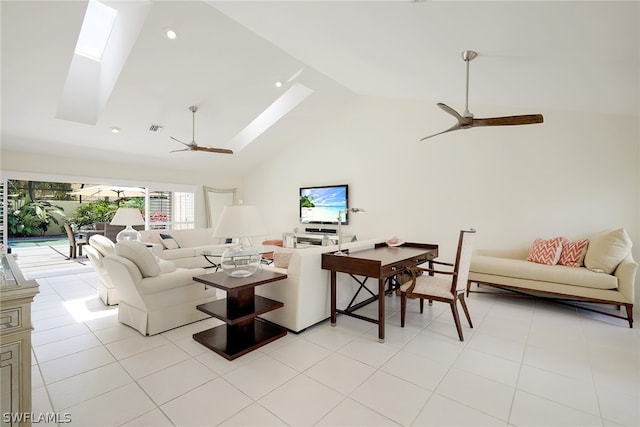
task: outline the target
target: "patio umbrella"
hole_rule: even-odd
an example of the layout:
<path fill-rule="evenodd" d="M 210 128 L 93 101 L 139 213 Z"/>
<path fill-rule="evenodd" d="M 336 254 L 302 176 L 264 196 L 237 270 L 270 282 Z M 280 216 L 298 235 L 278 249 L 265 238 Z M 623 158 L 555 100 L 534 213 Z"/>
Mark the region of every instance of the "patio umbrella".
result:
<path fill-rule="evenodd" d="M 138 187 L 131 187 L 107 185 L 99 185 L 95 186 L 91 186 L 82 188 L 68 193 L 68 194 L 89 197 L 104 198 L 106 197 L 119 199 L 133 197 L 143 197 L 146 193 L 144 188 Z"/>

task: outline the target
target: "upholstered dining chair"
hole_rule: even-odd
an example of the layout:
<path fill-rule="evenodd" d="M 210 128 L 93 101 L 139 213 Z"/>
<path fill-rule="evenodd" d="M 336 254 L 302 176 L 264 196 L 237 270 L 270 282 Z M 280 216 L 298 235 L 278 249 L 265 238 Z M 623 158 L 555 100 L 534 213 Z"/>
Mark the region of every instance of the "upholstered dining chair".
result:
<path fill-rule="evenodd" d="M 471 319 L 464 297 L 466 289 L 470 266 L 473 244 L 475 237 L 475 230 L 460 230 L 458 246 L 455 264 L 436 261 L 431 261 L 432 263 L 451 267 L 453 271 L 447 271 L 417 267 L 411 270 L 412 280 L 407 282 L 400 287 L 401 305 L 401 327 L 404 327 L 408 297 L 419 299 L 420 307 L 420 313 L 423 313 L 425 298 L 431 304 L 433 300 L 447 303 L 450 305 L 460 341 L 464 341 L 463 334 L 456 303 L 460 301 L 470 327 L 474 328 Z"/>
<path fill-rule="evenodd" d="M 84 239 L 78 239 L 75 235 L 69 224 L 64 224 L 64 228 L 68 238 L 69 242 L 69 258 L 75 258 L 78 256 L 82 256 L 82 249 L 88 242 Z"/>

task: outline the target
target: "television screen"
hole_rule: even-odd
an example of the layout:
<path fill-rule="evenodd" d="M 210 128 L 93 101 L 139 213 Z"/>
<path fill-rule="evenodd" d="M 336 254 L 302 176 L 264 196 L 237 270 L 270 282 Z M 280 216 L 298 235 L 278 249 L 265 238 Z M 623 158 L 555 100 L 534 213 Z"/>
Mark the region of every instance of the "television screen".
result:
<path fill-rule="evenodd" d="M 348 224 L 348 217 L 345 212 L 348 208 L 348 185 L 334 185 L 332 186 L 321 186 L 300 188 L 300 206 L 299 215 L 301 223 L 314 224 L 338 224 L 338 219 L 339 211 L 342 211 L 342 224 Z"/>

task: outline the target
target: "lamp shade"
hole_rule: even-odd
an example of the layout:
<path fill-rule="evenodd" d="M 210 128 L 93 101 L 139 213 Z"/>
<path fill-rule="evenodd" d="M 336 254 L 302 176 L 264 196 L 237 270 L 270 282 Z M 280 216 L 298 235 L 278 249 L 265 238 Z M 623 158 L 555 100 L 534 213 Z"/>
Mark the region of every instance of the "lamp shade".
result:
<path fill-rule="evenodd" d="M 239 205 L 228 205 L 224 207 L 214 232 L 214 237 L 237 238 L 252 237 L 266 235 L 267 233 L 258 210 L 256 206 L 237 204 Z"/>
<path fill-rule="evenodd" d="M 122 225 L 127 226 L 140 225 L 144 225 L 144 219 L 141 214 L 139 209 L 135 208 L 119 208 L 115 215 L 110 223 L 112 225 Z"/>

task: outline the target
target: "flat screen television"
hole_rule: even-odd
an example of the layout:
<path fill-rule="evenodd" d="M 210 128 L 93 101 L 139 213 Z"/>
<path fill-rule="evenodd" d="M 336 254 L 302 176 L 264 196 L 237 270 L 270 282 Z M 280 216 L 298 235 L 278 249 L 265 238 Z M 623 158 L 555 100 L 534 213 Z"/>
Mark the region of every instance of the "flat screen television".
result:
<path fill-rule="evenodd" d="M 344 184 L 342 185 L 337 185 L 306 187 L 300 187 L 300 193 L 299 214 L 300 222 L 304 224 L 338 224 L 338 219 L 339 211 L 343 211 L 342 218 L 342 224 L 348 224 L 348 216 L 346 212 L 348 208 L 348 185 Z"/>

